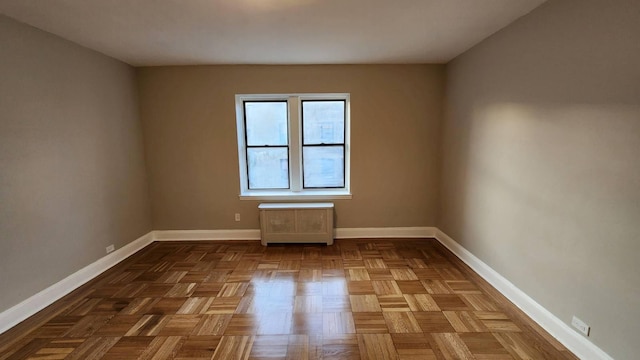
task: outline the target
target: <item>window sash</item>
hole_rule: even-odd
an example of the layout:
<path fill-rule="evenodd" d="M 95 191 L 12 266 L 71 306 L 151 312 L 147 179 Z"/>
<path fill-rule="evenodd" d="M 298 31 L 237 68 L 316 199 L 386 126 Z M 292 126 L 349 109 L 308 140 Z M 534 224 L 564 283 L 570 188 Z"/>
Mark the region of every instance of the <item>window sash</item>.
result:
<path fill-rule="evenodd" d="M 301 109 L 300 114 L 301 124 L 302 150 L 301 148 L 303 189 L 339 189 L 344 188 L 346 172 L 345 173 L 346 149 L 345 143 L 346 139 L 346 100 L 342 99 L 315 99 L 311 100 L 300 100 Z M 342 102 L 342 136 L 343 142 L 337 142 L 326 143 L 322 142 L 318 143 L 307 142 L 305 139 L 305 126 L 304 107 L 305 103 L 318 103 L 320 102 Z M 342 160 L 341 164 L 342 176 L 342 186 L 324 186 L 320 187 L 316 186 L 306 186 L 305 165 L 305 153 L 304 149 L 310 147 L 342 147 Z"/>
<path fill-rule="evenodd" d="M 345 161 L 346 153 L 344 144 L 314 144 L 312 145 L 303 145 L 302 150 L 302 159 L 303 163 L 302 167 L 303 171 L 302 177 L 303 181 L 303 189 L 340 189 L 344 188 L 346 172 L 345 169 Z M 342 155 L 341 167 L 340 169 L 342 173 L 342 186 L 312 186 L 306 184 L 305 167 L 305 163 L 304 161 L 305 157 L 304 153 L 305 153 L 304 149 L 309 148 L 318 148 L 320 147 L 324 147 L 328 148 L 333 147 L 340 147 Z"/>
<path fill-rule="evenodd" d="M 291 185 L 290 163 L 289 148 L 288 146 L 246 146 L 246 151 L 247 177 L 247 188 L 250 190 L 262 190 L 285 189 L 290 189 Z M 286 173 L 287 177 L 287 186 L 281 187 L 251 187 L 251 176 L 249 149 L 286 149 L 287 171 Z"/>
<path fill-rule="evenodd" d="M 285 189 L 291 189 L 291 157 L 289 143 L 289 135 L 290 131 L 289 127 L 288 100 L 244 100 L 242 103 L 243 109 L 244 131 L 245 162 L 246 182 L 247 189 L 252 190 L 262 190 Z M 285 144 L 269 145 L 249 145 L 249 134 L 247 112 L 247 103 L 283 103 L 287 105 L 287 111 L 285 125 L 286 123 L 285 131 L 287 140 Z M 264 188 L 251 186 L 250 167 L 249 150 L 254 148 L 286 148 L 288 166 L 287 164 L 287 186 L 285 187 Z"/>
<path fill-rule="evenodd" d="M 318 145 L 326 144 L 327 145 L 333 144 L 338 145 L 344 145 L 346 137 L 346 101 L 343 99 L 324 99 L 320 100 L 301 100 L 301 110 L 300 115 L 302 127 L 301 132 L 303 146 Z M 342 102 L 342 122 L 342 137 L 343 141 L 341 142 L 336 141 L 336 142 L 325 143 L 319 142 L 321 143 L 308 142 L 304 137 L 305 131 L 304 104 L 307 103 L 319 103 L 322 102 Z"/>

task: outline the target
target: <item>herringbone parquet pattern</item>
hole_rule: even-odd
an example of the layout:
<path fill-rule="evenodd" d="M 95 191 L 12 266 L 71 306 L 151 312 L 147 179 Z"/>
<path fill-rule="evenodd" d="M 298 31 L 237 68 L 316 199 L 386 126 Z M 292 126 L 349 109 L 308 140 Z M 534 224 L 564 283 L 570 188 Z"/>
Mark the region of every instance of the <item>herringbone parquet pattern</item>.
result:
<path fill-rule="evenodd" d="M 334 246 L 312 245 L 271 245 L 265 248 L 257 242 L 170 242 L 153 244 L 22 325 L 0 337 L 0 359 L 365 359 L 576 359 L 568 351 L 547 335 L 434 240 L 338 240 Z"/>

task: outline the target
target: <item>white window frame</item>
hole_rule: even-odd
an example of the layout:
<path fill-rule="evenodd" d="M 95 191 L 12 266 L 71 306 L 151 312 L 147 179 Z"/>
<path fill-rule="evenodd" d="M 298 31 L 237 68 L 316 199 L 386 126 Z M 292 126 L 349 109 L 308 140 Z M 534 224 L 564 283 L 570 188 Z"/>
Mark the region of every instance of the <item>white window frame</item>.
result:
<path fill-rule="evenodd" d="M 350 94 L 346 93 L 302 93 L 298 94 L 239 94 L 235 96 L 238 151 L 240 192 L 239 198 L 243 200 L 303 200 L 351 199 L 350 184 Z M 257 190 L 248 188 L 248 173 L 245 138 L 244 101 L 270 101 L 287 101 L 288 111 L 289 170 L 290 189 Z M 344 172 L 345 180 L 343 188 L 309 189 L 304 189 L 302 185 L 303 170 L 302 165 L 302 113 L 301 104 L 303 100 L 345 100 L 345 142 Z"/>

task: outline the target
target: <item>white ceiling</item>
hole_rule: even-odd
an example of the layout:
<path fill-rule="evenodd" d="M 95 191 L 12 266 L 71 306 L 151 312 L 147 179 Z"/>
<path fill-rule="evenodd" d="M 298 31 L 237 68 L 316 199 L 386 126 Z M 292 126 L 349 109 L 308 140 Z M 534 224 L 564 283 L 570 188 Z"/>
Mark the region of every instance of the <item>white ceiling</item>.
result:
<path fill-rule="evenodd" d="M 445 63 L 544 2 L 546 0 L 0 0 L 0 13 L 136 66 L 203 64 L 352 64 L 375 63 Z"/>

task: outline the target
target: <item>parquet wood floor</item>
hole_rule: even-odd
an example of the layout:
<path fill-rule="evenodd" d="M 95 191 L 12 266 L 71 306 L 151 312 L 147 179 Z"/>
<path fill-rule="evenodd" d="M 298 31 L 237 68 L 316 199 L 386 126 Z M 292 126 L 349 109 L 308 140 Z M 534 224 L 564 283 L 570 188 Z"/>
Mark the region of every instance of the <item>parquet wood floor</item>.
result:
<path fill-rule="evenodd" d="M 0 336 L 0 359 L 327 359 L 577 359 L 434 239 L 386 240 L 337 240 L 334 245 L 295 244 L 262 246 L 257 242 L 156 242 L 6 333 Z"/>

